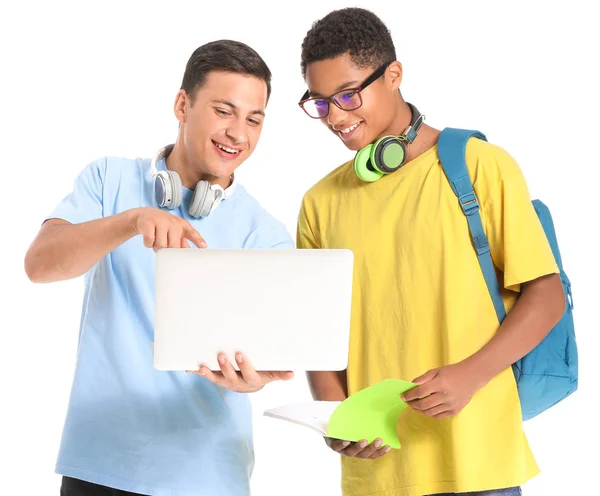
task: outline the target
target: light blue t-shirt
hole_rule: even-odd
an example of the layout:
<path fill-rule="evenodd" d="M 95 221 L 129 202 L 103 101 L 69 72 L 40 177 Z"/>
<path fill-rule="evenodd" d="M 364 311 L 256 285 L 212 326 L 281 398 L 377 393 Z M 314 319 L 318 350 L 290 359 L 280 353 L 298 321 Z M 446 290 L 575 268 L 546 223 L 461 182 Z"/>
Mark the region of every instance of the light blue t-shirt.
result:
<path fill-rule="evenodd" d="M 245 496 L 249 494 L 250 478 L 254 463 L 251 409 L 247 395 L 228 391 L 195 374 L 158 371 L 153 368 L 152 350 L 154 313 L 155 252 L 143 245 L 143 238 L 137 235 L 100 260 L 85 276 L 85 289 L 76 368 L 56 469 L 56 473 L 123 490 L 155 496 Z M 72 191 L 48 217 L 79 223 L 113 215 L 136 207 L 156 205 L 148 159 L 133 160 L 108 157 L 93 162 L 79 175 Z M 195 219 L 187 213 L 192 191 L 184 188 L 182 206 L 172 213 L 188 220 L 201 233 L 210 248 L 293 248 L 293 241 L 284 226 L 270 215 L 238 184 L 231 196 L 222 202 L 206 219 Z M 202 304 L 198 301 L 199 314 L 190 316 L 201 321 Z M 156 163 L 159 170 L 166 170 L 165 159 Z"/>

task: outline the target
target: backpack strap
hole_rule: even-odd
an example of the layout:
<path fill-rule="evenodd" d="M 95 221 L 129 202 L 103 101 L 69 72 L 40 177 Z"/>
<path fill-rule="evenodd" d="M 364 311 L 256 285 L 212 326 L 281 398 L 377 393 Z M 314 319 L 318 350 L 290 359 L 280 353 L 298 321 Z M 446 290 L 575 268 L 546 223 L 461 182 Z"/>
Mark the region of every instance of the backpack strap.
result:
<path fill-rule="evenodd" d="M 438 153 L 442 167 L 454 192 L 458 198 L 461 208 L 467 219 L 473 243 L 499 322 L 503 323 L 506 313 L 494 265 L 491 257 L 489 243 L 483 227 L 482 219 L 479 212 L 480 208 L 467 168 L 465 158 L 466 146 L 469 139 L 473 137 L 487 141 L 486 136 L 478 131 L 446 128 L 440 134 L 438 144 Z"/>

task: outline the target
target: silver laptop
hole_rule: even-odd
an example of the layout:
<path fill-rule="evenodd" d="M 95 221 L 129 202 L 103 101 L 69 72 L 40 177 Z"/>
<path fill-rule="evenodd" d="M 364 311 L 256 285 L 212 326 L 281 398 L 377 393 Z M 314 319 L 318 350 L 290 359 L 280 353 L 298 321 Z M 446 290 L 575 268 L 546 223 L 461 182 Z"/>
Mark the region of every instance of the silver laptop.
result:
<path fill-rule="evenodd" d="M 156 303 L 154 349 L 154 367 L 160 370 L 196 370 L 203 364 L 214 370 L 219 370 L 217 356 L 221 352 L 226 354 L 236 369 L 235 352 L 244 352 L 256 370 L 273 371 L 286 370 L 299 371 L 342 370 L 347 367 L 349 339 L 354 256 L 350 250 L 307 250 L 285 249 L 259 250 L 231 249 L 191 249 L 159 249 L 156 259 Z"/>

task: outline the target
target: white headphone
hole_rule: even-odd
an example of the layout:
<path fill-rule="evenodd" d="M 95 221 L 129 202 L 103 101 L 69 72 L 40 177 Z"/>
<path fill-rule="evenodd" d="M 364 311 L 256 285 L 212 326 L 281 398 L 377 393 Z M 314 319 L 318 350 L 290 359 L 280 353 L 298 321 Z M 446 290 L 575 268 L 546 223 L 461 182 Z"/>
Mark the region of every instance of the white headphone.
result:
<path fill-rule="evenodd" d="M 151 174 L 154 179 L 154 192 L 156 201 L 161 208 L 174 209 L 178 208 L 181 204 L 182 200 L 182 185 L 181 180 L 177 172 L 169 170 L 157 171 L 156 163 L 169 155 L 173 149 L 174 145 L 167 145 L 160 150 L 151 161 L 150 170 Z M 201 179 L 196 186 L 188 210 L 190 215 L 195 218 L 206 217 L 219 205 L 222 200 L 230 197 L 233 192 L 235 185 L 235 179 L 232 185 L 225 190 L 219 185 L 212 185 L 207 181 Z"/>

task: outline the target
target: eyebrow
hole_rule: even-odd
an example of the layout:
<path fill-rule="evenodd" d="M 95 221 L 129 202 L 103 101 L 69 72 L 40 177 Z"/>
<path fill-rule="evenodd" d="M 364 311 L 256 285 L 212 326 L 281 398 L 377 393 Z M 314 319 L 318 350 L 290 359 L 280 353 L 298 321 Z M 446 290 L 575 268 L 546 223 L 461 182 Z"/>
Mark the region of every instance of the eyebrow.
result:
<path fill-rule="evenodd" d="M 213 103 L 217 103 L 222 104 L 228 106 L 234 110 L 238 110 L 238 107 L 231 102 L 221 99 L 216 99 L 218 100 L 213 100 Z M 260 115 L 264 117 L 265 116 L 265 112 L 264 111 L 259 109 L 255 109 L 250 112 L 250 115 L 256 115 L 256 114 Z"/>
<path fill-rule="evenodd" d="M 349 87 L 356 87 L 361 83 L 358 81 L 351 81 L 344 83 L 336 88 L 332 94 L 334 94 L 340 91 Z M 324 96 L 319 93 L 309 93 L 309 96 L 314 97 L 322 97 Z"/>

